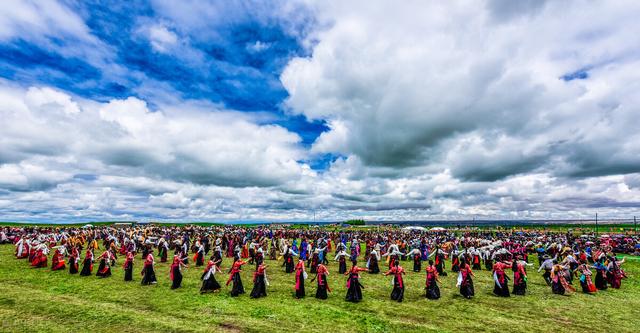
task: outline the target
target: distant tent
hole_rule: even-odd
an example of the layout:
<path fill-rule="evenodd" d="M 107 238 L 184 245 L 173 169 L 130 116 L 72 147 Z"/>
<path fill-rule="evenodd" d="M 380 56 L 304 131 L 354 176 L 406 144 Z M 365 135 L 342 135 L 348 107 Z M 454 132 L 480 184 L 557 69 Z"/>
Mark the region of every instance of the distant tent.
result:
<path fill-rule="evenodd" d="M 91 224 L 87 224 L 82 227 L 84 228 L 91 228 L 95 227 Z"/>
<path fill-rule="evenodd" d="M 438 231 L 436 232 L 446 231 L 446 229 L 441 227 L 434 227 L 429 230 L 434 231 Z"/>
<path fill-rule="evenodd" d="M 426 231 L 427 229 L 423 227 L 417 226 L 410 226 L 402 228 L 403 231 Z"/>

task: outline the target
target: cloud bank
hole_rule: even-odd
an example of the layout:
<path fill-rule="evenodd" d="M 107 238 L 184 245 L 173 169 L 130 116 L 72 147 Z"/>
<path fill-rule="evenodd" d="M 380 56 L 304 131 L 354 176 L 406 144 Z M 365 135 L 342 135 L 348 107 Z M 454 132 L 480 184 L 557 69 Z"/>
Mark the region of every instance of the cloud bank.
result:
<path fill-rule="evenodd" d="M 473 3 L 326 1 L 277 2 L 269 6 L 256 2 L 189 1 L 179 4 L 157 0 L 129 7 L 20 1 L 0 9 L 0 219 L 11 220 L 139 219 L 202 220 L 336 220 L 354 217 L 383 220 L 490 218 L 585 218 L 596 212 L 611 217 L 630 218 L 640 205 L 640 97 L 640 43 L 634 43 L 640 24 L 633 14 L 639 9 L 636 1 L 601 2 L 495 1 Z"/>

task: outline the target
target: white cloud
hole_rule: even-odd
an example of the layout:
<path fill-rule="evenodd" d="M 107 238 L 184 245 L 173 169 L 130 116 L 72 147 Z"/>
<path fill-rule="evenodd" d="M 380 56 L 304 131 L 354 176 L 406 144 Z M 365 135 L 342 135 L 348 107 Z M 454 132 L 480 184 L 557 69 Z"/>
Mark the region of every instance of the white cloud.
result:
<path fill-rule="evenodd" d="M 174 32 L 170 30 L 166 27 L 162 25 L 154 25 L 149 28 L 149 39 L 152 46 L 156 51 L 161 52 L 166 52 L 170 48 L 174 46 L 178 43 L 178 36 Z"/>

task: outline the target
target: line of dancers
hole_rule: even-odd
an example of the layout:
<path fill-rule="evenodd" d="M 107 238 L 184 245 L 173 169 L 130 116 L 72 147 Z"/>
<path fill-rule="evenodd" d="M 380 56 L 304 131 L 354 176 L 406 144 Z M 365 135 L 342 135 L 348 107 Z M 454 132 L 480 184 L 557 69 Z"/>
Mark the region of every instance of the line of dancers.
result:
<path fill-rule="evenodd" d="M 346 301 L 359 303 L 363 298 L 362 273 L 390 275 L 392 284 L 390 299 L 400 302 L 404 301 L 406 269 L 400 264 L 405 261 L 412 261 L 412 272 L 424 272 L 424 298 L 440 299 L 439 278 L 447 275 L 446 264 L 450 260 L 450 271 L 457 274 L 456 286 L 463 298 L 474 298 L 474 273 L 484 268 L 491 271 L 494 282 L 493 293 L 498 296 L 525 295 L 527 288 L 527 267 L 533 266 L 528 257 L 537 255 L 540 273 L 554 294 L 564 294 L 577 291 L 572 282 L 577 278 L 583 293 L 591 293 L 609 288 L 619 288 L 626 275 L 621 267 L 626 260 L 618 260 L 612 249 L 624 246 L 613 240 L 590 235 L 575 237 L 570 234 L 535 232 L 521 233 L 445 232 L 404 232 L 393 229 L 378 231 L 341 231 L 299 230 L 281 227 L 242 228 L 238 227 L 174 227 L 154 226 L 144 227 L 78 229 L 74 228 L 3 228 L 0 236 L 14 243 L 16 259 L 28 259 L 32 267 L 48 267 L 48 255 L 52 250 L 51 271 L 65 270 L 68 262 L 70 274 L 93 275 L 94 263 L 98 263 L 95 275 L 101 278 L 110 277 L 119 255 L 124 256 L 124 281 L 133 281 L 135 256 L 138 252 L 142 255 L 141 285 L 157 284 L 154 250 L 163 262 L 168 262 L 168 252 L 173 250 L 174 254 L 168 271 L 172 289 L 180 288 L 183 280 L 183 269 L 189 267 L 190 251 L 194 265 L 202 268 L 200 293 L 219 292 L 222 288 L 215 276 L 222 272 L 223 258 L 232 258 L 226 283 L 231 296 L 236 297 L 245 293 L 241 273 L 245 265 L 253 266 L 253 287 L 249 297 L 258 298 L 267 296 L 268 278 L 264 259 L 281 260 L 284 273 L 293 273 L 294 298 L 306 297 L 305 279 L 315 283 L 315 298 L 327 299 L 331 289 L 329 285 L 329 253 L 335 249 L 333 259 L 338 263 L 337 272 L 346 276 Z M 626 245 L 638 243 L 638 238 L 630 237 L 625 240 Z M 382 261 L 388 265 L 385 272 L 380 271 Z M 358 260 L 365 260 L 365 267 L 358 266 Z M 82 251 L 85 255 L 80 265 Z M 423 261 L 428 263 L 423 271 Z"/>

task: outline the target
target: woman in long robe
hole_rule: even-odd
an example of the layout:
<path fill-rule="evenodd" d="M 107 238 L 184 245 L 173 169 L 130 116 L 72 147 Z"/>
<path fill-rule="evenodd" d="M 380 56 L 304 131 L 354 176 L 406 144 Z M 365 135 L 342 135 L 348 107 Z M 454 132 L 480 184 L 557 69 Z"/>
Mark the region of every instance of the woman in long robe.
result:
<path fill-rule="evenodd" d="M 154 268 L 155 261 L 154 260 L 153 254 L 149 252 L 146 257 L 141 275 L 143 276 L 141 283 L 143 285 L 157 284 L 157 281 Z"/>
<path fill-rule="evenodd" d="M 331 292 L 328 282 L 327 276 L 330 275 L 327 268 L 324 264 L 319 264 L 317 270 L 316 276 L 311 280 L 313 283 L 313 280 L 317 280 L 317 288 L 316 292 L 315 297 L 319 299 L 327 299 L 328 297 L 327 292 Z"/>
<path fill-rule="evenodd" d="M 515 260 L 512 264 L 513 276 L 513 294 L 516 295 L 521 295 L 521 296 L 525 295 L 527 286 L 527 275 L 525 265 L 526 267 L 526 262 L 522 260 Z"/>
<path fill-rule="evenodd" d="M 498 296 L 503 297 L 509 297 L 510 293 L 508 283 L 508 278 L 505 269 L 510 268 L 512 263 L 506 263 L 499 261 L 493 265 L 493 270 L 494 288 L 493 293 Z"/>
<path fill-rule="evenodd" d="M 392 280 L 393 287 L 392 292 L 390 296 L 391 299 L 398 302 L 403 302 L 405 288 L 403 279 L 403 275 L 406 274 L 403 268 L 399 264 L 396 260 L 395 266 L 391 268 L 388 272 L 384 273 L 384 276 L 393 275 L 393 282 Z"/>
<path fill-rule="evenodd" d="M 124 272 L 124 281 L 132 281 L 133 273 L 134 256 L 132 252 L 127 252 L 125 261 L 123 265 Z"/>
<path fill-rule="evenodd" d="M 69 273 L 72 274 L 77 274 L 79 271 L 79 253 L 78 248 L 74 246 L 71 252 L 71 254 L 69 258 Z"/>
<path fill-rule="evenodd" d="M 259 298 L 267 296 L 266 289 L 266 266 L 262 262 L 257 268 L 254 273 L 253 280 L 254 285 L 250 295 L 251 298 Z"/>
<path fill-rule="evenodd" d="M 465 259 L 462 259 L 460 265 L 460 272 L 459 270 L 457 285 L 460 289 L 460 294 L 464 297 L 468 299 L 472 298 L 475 294 L 473 282 L 472 278 L 474 275 L 471 267 L 467 264 Z"/>
<path fill-rule="evenodd" d="M 99 265 L 98 269 L 96 273 L 96 276 L 103 278 L 111 276 L 111 270 L 110 266 L 111 262 L 111 255 L 109 251 L 109 250 L 103 252 L 101 256 L 99 258 Z"/>
<path fill-rule="evenodd" d="M 211 260 L 209 260 L 207 265 L 201 276 L 202 284 L 200 291 L 201 294 L 209 292 L 213 292 L 220 291 L 221 287 L 215 278 L 215 274 L 219 271 L 219 267 L 217 266 L 219 262 Z"/>
<path fill-rule="evenodd" d="M 575 274 L 578 275 L 579 279 L 582 289 L 583 293 L 587 293 L 589 294 L 594 293 L 598 290 L 591 279 L 592 273 L 587 264 L 587 261 L 583 259 L 580 264 L 575 271 Z"/>
<path fill-rule="evenodd" d="M 305 296 L 305 287 L 304 282 L 306 273 L 305 270 L 304 261 L 300 258 L 297 264 L 296 263 L 295 272 L 295 296 L 297 299 L 304 298 Z"/>
<path fill-rule="evenodd" d="M 80 276 L 90 276 L 92 273 L 94 257 L 93 253 L 91 249 L 87 249 L 84 260 L 83 261 L 83 267 L 80 273 Z"/>
<path fill-rule="evenodd" d="M 438 280 L 438 273 L 436 268 L 434 265 L 432 260 L 429 260 L 429 264 L 426 270 L 426 283 L 425 290 L 426 288 L 426 293 L 425 297 L 429 299 L 440 299 L 440 292 L 439 288 L 437 284 Z"/>
<path fill-rule="evenodd" d="M 187 267 L 184 263 L 179 256 L 175 255 L 172 264 L 170 268 L 170 278 L 172 282 L 172 284 L 171 289 L 175 289 L 180 288 L 183 278 L 182 269 L 183 267 Z"/>
<path fill-rule="evenodd" d="M 66 268 L 65 263 L 64 256 L 59 249 L 56 249 L 52 257 L 52 263 L 51 270 L 54 271 L 59 270 L 63 270 Z"/>
<path fill-rule="evenodd" d="M 232 286 L 232 290 L 230 292 L 230 296 L 235 297 L 245 293 L 242 282 L 240 274 L 242 264 L 243 265 L 247 263 L 239 258 L 233 263 L 232 267 L 229 272 L 230 274 L 228 281 L 226 283 L 227 287 L 231 282 L 233 282 Z"/>
<path fill-rule="evenodd" d="M 348 276 L 347 283 L 347 291 L 346 295 L 345 300 L 349 302 L 358 302 L 362 300 L 362 289 L 364 288 L 360 282 L 360 277 L 359 273 L 368 270 L 364 268 L 357 267 L 357 263 L 353 261 L 353 266 L 349 271 L 344 274 Z"/>

